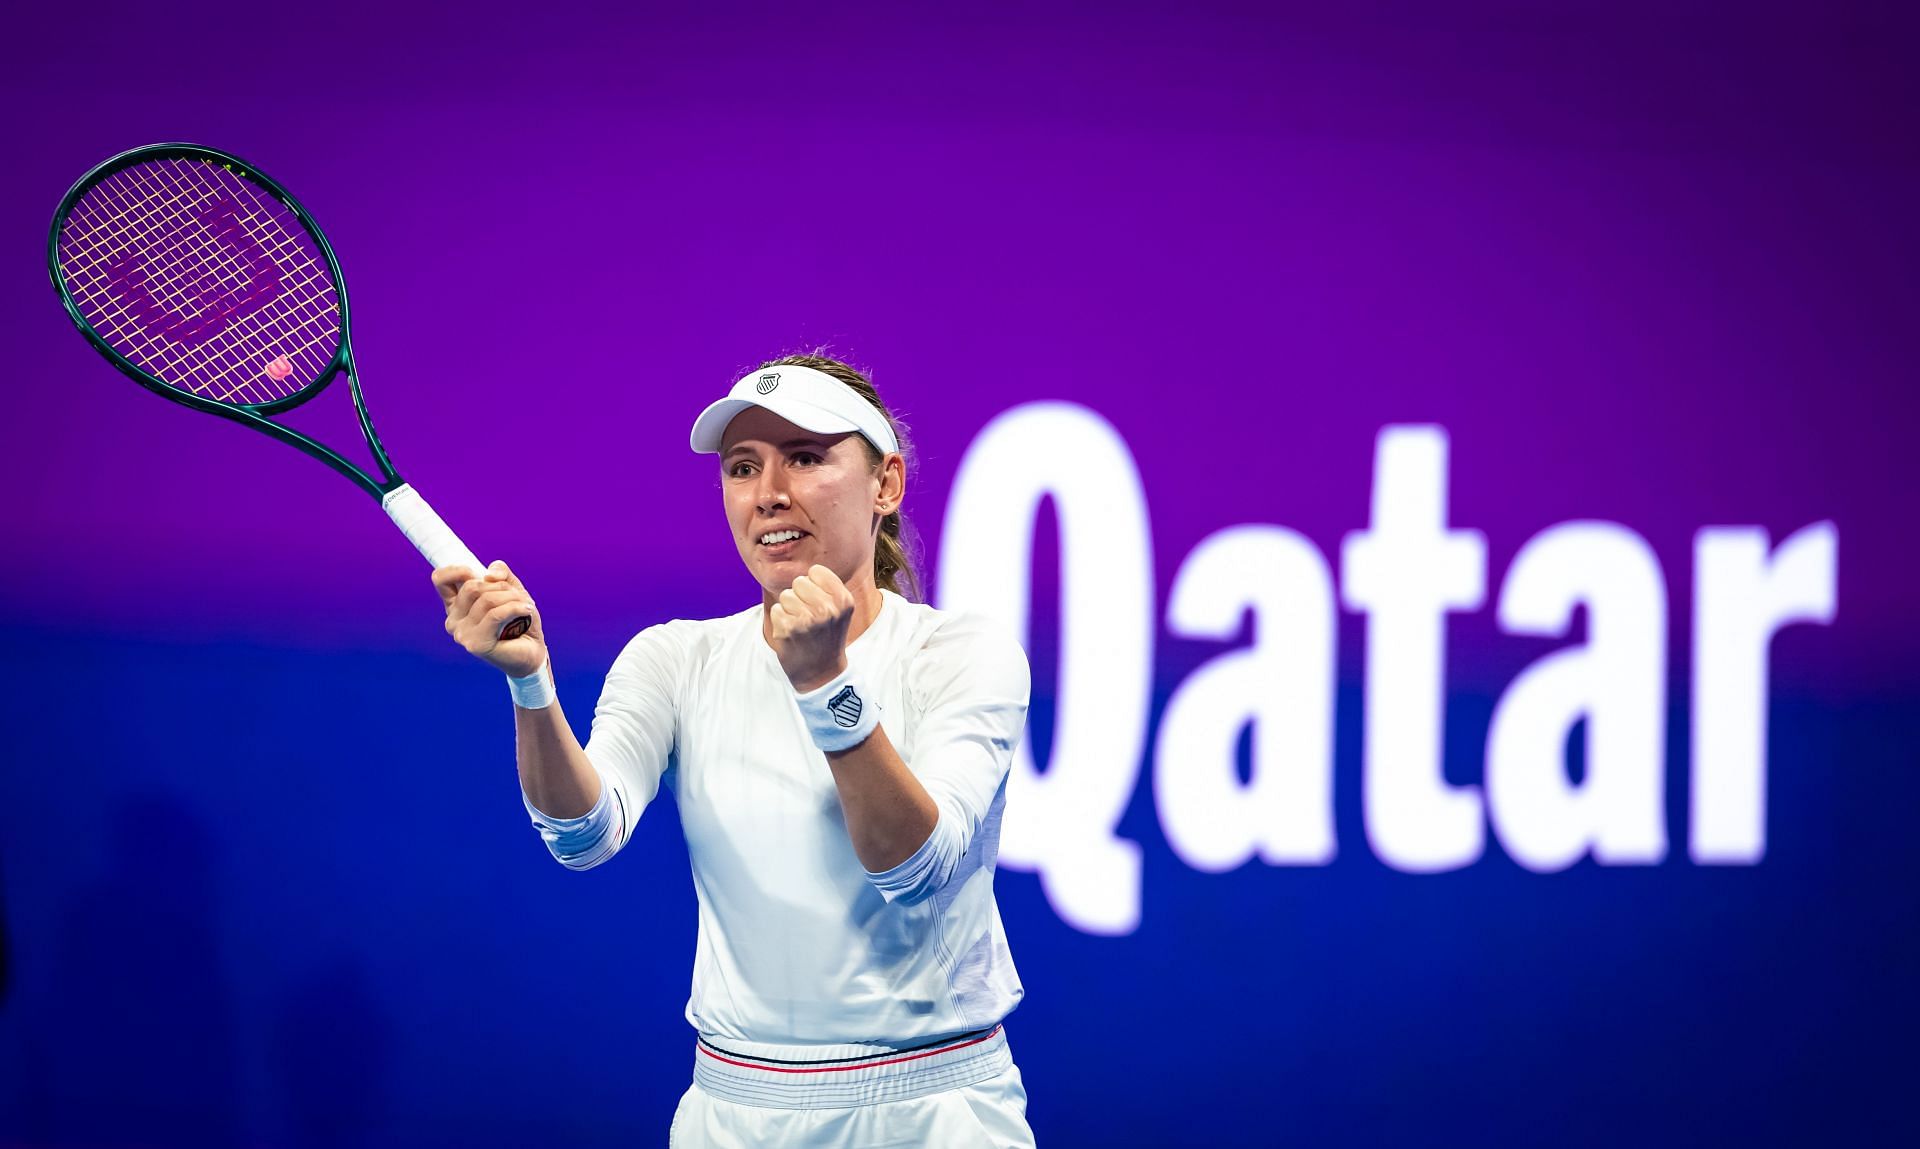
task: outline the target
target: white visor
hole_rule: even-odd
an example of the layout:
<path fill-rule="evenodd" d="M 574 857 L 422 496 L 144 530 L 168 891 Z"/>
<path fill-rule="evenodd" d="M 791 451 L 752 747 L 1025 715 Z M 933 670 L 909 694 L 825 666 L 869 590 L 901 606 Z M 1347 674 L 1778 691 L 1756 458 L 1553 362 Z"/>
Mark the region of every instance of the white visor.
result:
<path fill-rule="evenodd" d="M 749 407 L 762 407 L 804 429 L 821 434 L 857 432 L 884 453 L 899 452 L 897 439 L 884 414 L 844 383 L 823 372 L 803 366 L 778 365 L 748 374 L 732 387 L 727 397 L 710 404 L 696 419 L 690 435 L 690 445 L 695 452 L 716 453 L 721 450 L 725 429 L 735 416 Z"/>

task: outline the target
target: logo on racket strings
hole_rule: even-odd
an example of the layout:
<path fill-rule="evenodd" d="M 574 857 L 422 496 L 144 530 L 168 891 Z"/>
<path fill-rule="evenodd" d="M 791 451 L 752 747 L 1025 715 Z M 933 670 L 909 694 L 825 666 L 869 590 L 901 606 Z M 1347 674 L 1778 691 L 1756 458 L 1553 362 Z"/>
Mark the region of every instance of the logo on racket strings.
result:
<path fill-rule="evenodd" d="M 779 372 L 768 372 L 760 376 L 756 383 L 755 388 L 758 393 L 764 395 L 773 391 L 779 383 L 780 377 Z"/>
<path fill-rule="evenodd" d="M 256 312 L 281 295 L 283 268 L 241 220 L 247 209 L 231 198 L 214 201 L 177 220 L 146 223 L 149 231 L 132 237 L 132 244 L 104 268 L 107 289 L 126 309 L 141 337 L 162 337 L 187 346 L 200 345 Z"/>
<path fill-rule="evenodd" d="M 282 355 L 269 361 L 263 365 L 263 371 L 274 382 L 283 382 L 293 372 L 293 366 L 288 356 Z"/>

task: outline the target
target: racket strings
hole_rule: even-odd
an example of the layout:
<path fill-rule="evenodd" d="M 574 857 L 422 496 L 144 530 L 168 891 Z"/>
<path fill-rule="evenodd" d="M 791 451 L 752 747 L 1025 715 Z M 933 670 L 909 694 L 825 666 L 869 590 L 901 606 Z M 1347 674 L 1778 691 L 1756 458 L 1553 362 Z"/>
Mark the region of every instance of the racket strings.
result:
<path fill-rule="evenodd" d="M 324 369 L 336 328 L 331 297 L 322 308 L 306 307 L 302 328 L 289 332 L 272 330 L 280 315 L 262 314 L 260 323 L 235 327 L 232 322 L 279 293 L 277 265 L 306 254 L 311 269 L 325 275 L 317 253 L 301 252 L 293 240 L 305 237 L 296 220 L 261 219 L 260 207 L 285 209 L 236 177 L 200 162 L 174 161 L 129 169 L 132 187 L 109 192 L 124 221 L 130 208 L 156 203 L 171 209 L 175 230 L 160 232 L 161 242 L 109 265 L 109 280 L 118 280 L 120 298 L 141 315 L 140 335 L 161 337 L 156 348 L 169 369 L 181 374 L 195 393 L 223 401 L 262 402 L 292 393 Z M 326 355 L 308 372 L 289 371 L 277 382 L 264 366 L 272 361 L 270 338 L 295 335 L 294 351 L 326 343 Z M 247 194 L 241 199 L 211 198 L 192 181 L 195 175 L 225 176 Z M 241 371 L 225 375 L 213 370 L 224 351 L 239 353 Z M 276 250 L 268 260 L 256 239 L 264 224 Z M 308 303 L 319 302 L 320 288 L 331 294 L 331 282 L 309 284 Z M 226 339 L 206 346 L 209 331 L 232 327 Z M 170 314 L 165 307 L 140 307 L 146 301 L 174 303 L 180 311 Z M 163 284 L 160 293 L 149 289 L 155 278 Z M 195 345 L 206 345 L 202 354 L 191 353 Z M 244 215 L 249 228 L 234 227 Z M 288 299 L 288 306 L 298 308 L 300 300 Z M 144 197 L 129 202 L 128 192 Z"/>
<path fill-rule="evenodd" d="M 138 163 L 111 173 L 77 199 L 62 226 L 57 255 L 67 291 L 89 325 L 115 352 L 169 385 L 215 401 L 258 406 L 294 395 L 318 379 L 332 363 L 342 335 L 339 297 L 325 258 L 291 209 L 261 187 L 211 162 L 167 157 Z"/>

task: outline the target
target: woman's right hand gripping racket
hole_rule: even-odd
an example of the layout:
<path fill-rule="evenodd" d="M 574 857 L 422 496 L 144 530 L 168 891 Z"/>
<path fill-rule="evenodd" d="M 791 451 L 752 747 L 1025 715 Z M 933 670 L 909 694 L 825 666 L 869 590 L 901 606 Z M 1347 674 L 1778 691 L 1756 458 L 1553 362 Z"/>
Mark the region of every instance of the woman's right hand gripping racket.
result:
<path fill-rule="evenodd" d="M 164 398 L 251 426 L 324 462 L 375 498 L 434 568 L 465 567 L 481 578 L 487 569 L 410 485 L 396 474 L 367 414 L 351 350 L 346 290 L 334 252 L 312 219 L 286 190 L 237 157 L 188 144 L 156 144 L 117 155 L 91 170 L 69 191 L 56 212 L 48 244 L 49 272 L 67 312 L 84 336 L 121 371 Z M 273 418 L 306 402 L 344 373 L 378 478 Z M 523 614 L 501 620 L 499 643 L 525 636 L 533 618 Z"/>

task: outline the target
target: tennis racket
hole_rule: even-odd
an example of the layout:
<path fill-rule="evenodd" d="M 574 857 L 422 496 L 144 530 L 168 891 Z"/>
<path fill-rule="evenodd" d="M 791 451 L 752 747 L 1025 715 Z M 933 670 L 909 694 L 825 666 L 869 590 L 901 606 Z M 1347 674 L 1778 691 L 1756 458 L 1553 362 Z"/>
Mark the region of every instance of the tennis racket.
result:
<path fill-rule="evenodd" d="M 58 206 L 48 243 L 49 273 L 63 305 L 80 332 L 119 370 L 163 398 L 253 427 L 322 461 L 372 496 L 433 566 L 465 565 L 478 576 L 486 569 L 420 495 L 397 474 L 369 418 L 350 344 L 347 292 L 335 253 L 311 216 L 284 188 L 239 158 L 207 148 L 168 142 L 141 147 L 110 158 L 82 176 Z M 369 474 L 330 448 L 273 419 L 312 399 L 340 374 L 346 377 L 364 439 L 380 474 Z M 502 640 L 524 635 L 532 620 L 522 615 L 501 628 Z"/>

